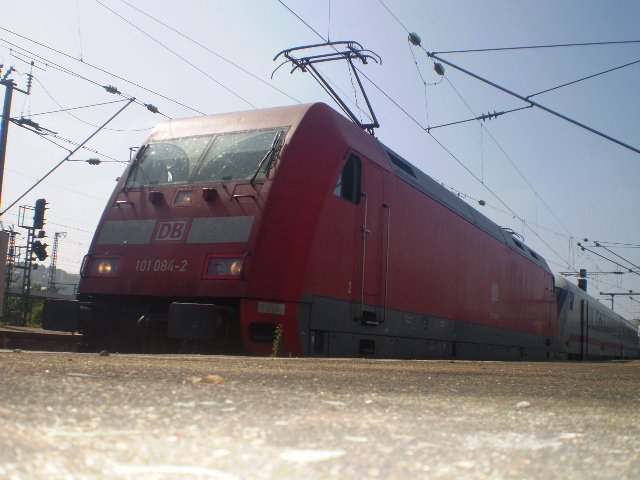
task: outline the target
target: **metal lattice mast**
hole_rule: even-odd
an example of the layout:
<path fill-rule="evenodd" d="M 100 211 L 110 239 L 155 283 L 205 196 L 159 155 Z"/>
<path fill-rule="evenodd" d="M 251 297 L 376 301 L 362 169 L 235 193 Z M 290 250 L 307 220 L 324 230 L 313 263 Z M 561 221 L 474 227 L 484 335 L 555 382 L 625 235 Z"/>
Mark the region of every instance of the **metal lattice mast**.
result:
<path fill-rule="evenodd" d="M 48 290 L 51 291 L 55 288 L 56 278 L 57 258 L 59 239 L 61 237 L 66 237 L 66 232 L 55 232 L 54 237 L 54 241 L 51 253 L 51 257 L 49 270 L 48 285 Z"/>
<path fill-rule="evenodd" d="M 16 233 L 12 228 L 7 231 L 9 235 L 9 240 L 7 256 L 6 275 L 5 285 L 1 287 L 5 289 L 5 303 L 4 301 L 2 316 L 6 319 L 8 319 L 9 309 L 9 296 L 10 288 L 15 279 L 13 278 L 14 272 L 13 273 L 14 267 L 17 262 L 16 247 Z"/>

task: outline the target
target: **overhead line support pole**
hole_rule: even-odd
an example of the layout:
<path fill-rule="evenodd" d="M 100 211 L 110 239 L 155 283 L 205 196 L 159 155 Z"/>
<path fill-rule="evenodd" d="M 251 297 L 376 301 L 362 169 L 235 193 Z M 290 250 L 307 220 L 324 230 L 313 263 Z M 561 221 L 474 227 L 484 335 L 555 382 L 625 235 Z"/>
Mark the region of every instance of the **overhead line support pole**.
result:
<path fill-rule="evenodd" d="M 0 207 L 1 207 L 3 179 L 6 155 L 6 149 L 8 134 L 8 130 L 10 119 L 10 114 L 13 91 L 15 90 L 26 95 L 30 95 L 31 86 L 33 77 L 31 71 L 28 75 L 27 90 L 18 89 L 12 79 L 8 78 L 10 74 L 16 71 L 13 67 L 9 67 L 4 76 L 0 76 L 0 84 L 5 86 L 5 95 L 3 105 L 2 116 L 0 119 Z M 31 61 L 31 66 L 33 70 L 34 62 Z M 0 212 L 1 217 L 4 212 Z M 0 65 L 1 71 L 2 65 Z"/>
<path fill-rule="evenodd" d="M 588 126 L 570 118 L 538 103 L 514 92 L 495 83 L 456 65 L 442 58 L 431 52 L 425 50 L 426 54 L 431 58 L 435 59 L 449 66 L 500 90 L 519 99 L 573 124 L 578 126 L 615 143 L 635 152 L 640 154 L 640 149 L 636 148 Z"/>
<path fill-rule="evenodd" d="M 3 178 L 5 163 L 6 149 L 8 134 L 8 129 L 10 117 L 10 112 L 13 92 L 14 84 L 12 80 L 6 80 L 2 79 L 0 83 L 5 86 L 5 92 L 0 129 L 0 204 L 1 206 Z"/>
<path fill-rule="evenodd" d="M 611 306 L 612 312 L 614 309 L 614 300 L 615 296 L 617 296 L 622 295 L 631 297 L 632 296 L 640 295 L 640 293 L 636 293 L 631 290 L 627 293 L 623 292 L 600 292 L 600 295 L 606 295 L 611 297 Z"/>

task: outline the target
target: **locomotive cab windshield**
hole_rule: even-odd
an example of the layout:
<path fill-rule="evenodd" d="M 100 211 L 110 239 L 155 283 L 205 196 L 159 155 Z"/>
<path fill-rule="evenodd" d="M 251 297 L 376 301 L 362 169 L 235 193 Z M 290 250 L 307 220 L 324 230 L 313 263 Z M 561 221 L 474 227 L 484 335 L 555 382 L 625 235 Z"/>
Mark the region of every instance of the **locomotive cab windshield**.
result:
<path fill-rule="evenodd" d="M 125 184 L 125 190 L 161 185 L 175 185 L 247 180 L 252 183 L 266 180 L 276 154 L 282 143 L 284 136 L 284 129 L 269 129 L 190 137 L 173 138 L 150 143 L 143 148 L 135 160 Z"/>

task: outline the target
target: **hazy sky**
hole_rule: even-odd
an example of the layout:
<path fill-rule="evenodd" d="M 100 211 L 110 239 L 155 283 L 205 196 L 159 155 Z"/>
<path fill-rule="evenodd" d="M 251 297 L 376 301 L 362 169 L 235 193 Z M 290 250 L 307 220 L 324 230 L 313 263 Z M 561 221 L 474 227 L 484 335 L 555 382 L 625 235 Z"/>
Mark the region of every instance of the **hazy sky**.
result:
<path fill-rule="evenodd" d="M 530 246 L 546 257 L 554 271 L 615 271 L 621 268 L 575 246 L 584 239 L 640 245 L 640 155 L 534 107 L 481 123 L 477 121 L 430 130 L 455 159 L 423 129 L 527 104 L 448 66 L 444 78 L 437 76 L 424 50 L 409 45 L 406 30 L 418 32 L 428 52 L 554 44 L 640 40 L 640 1 L 511 1 L 325 0 L 169 1 L 133 0 L 36 0 L 4 2 L 0 20 L 0 63 L 18 69 L 11 77 L 24 89 L 31 59 L 36 61 L 31 96 L 14 93 L 12 117 L 28 116 L 62 138 L 46 137 L 68 149 L 88 136 L 124 104 L 118 103 L 43 115 L 38 113 L 121 100 L 99 86 L 112 85 L 172 118 L 319 101 L 335 105 L 308 75 L 282 68 L 270 79 L 276 53 L 286 48 L 320 42 L 320 37 L 287 9 L 285 4 L 325 38 L 357 41 L 382 56 L 382 65 L 370 64 L 359 67 L 376 85 L 363 80 L 379 121 L 378 138 L 434 178 L 455 190 L 497 223 L 521 233 Z M 640 59 L 640 42 L 614 45 L 442 54 L 449 61 L 524 96 L 526 96 Z M 17 205 L 33 205 L 37 197 L 50 202 L 46 227 L 51 245 L 54 232 L 68 232 L 59 247 L 59 267 L 77 272 L 100 216 L 124 164 L 67 162 Z M 636 148 L 640 148 L 640 63 L 533 97 L 538 102 Z M 68 153 L 40 136 L 11 124 L 2 197 L 3 210 Z M 165 118 L 134 103 L 86 145 L 99 152 L 79 151 L 74 159 L 129 160 L 129 148 L 143 143 L 151 127 Z M 640 290 L 640 275 L 597 275 L 590 280 L 589 293 Z M 324 69 L 349 100 L 355 102 L 351 77 L 343 64 Z M 640 299 L 616 298 L 616 310 L 627 317 L 640 316 Z M 617 248 L 612 251 L 640 266 L 640 248 Z M 1 217 L 5 228 L 17 221 L 17 206 Z M 620 260 L 602 247 L 593 252 Z"/>

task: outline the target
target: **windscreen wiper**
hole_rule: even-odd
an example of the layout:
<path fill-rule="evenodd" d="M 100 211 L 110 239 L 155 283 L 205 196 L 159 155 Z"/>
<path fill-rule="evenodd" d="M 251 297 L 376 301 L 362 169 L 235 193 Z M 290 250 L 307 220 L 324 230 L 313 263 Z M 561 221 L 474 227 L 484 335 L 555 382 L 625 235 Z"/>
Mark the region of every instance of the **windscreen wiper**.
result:
<path fill-rule="evenodd" d="M 254 186 L 256 178 L 266 161 L 265 172 L 267 172 L 270 168 L 276 153 L 280 147 L 284 132 L 280 129 L 275 135 L 272 143 L 270 149 L 266 153 L 260 162 L 250 181 L 250 185 Z"/>
<path fill-rule="evenodd" d="M 133 178 L 136 174 L 139 169 L 141 174 L 146 178 L 147 183 L 149 179 L 144 170 L 140 168 L 140 161 L 142 157 L 150 144 L 145 144 L 139 148 L 135 155 L 133 159 L 132 165 L 129 171 L 128 177 L 124 183 L 123 190 L 127 190 L 129 180 Z"/>

